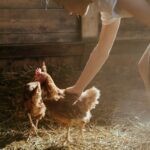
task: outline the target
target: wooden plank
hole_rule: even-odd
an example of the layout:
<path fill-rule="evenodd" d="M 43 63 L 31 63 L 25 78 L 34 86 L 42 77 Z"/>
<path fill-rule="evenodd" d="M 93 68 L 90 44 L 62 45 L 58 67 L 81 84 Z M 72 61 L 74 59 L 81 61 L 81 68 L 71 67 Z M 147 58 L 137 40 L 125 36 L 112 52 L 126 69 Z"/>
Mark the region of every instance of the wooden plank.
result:
<path fill-rule="evenodd" d="M 59 10 L 59 11 L 55 9 L 44 11 L 46 10 L 34 9 L 25 10 L 20 9 L 14 10 L 5 9 L 1 9 L 0 12 L 0 44 L 31 43 L 49 42 L 56 41 L 62 42 L 65 41 L 71 41 L 75 40 L 80 39 L 80 26 L 79 21 L 76 17 L 68 15 L 69 14 L 63 11 L 65 10 Z M 20 14 L 22 15 L 17 15 Z"/>
<path fill-rule="evenodd" d="M 50 57 L 71 56 L 78 56 L 82 55 L 84 48 L 84 44 L 81 42 L 75 42 L 73 43 L 55 43 L 47 44 L 27 45 L 9 46 L 0 46 L 0 59 L 9 58 L 23 58 L 28 57 L 26 58 L 33 57 Z"/>
<path fill-rule="evenodd" d="M 81 60 L 80 56 L 69 56 L 65 57 L 39 57 L 38 59 L 36 58 L 30 58 L 14 59 L 16 58 L 8 59 L 0 59 L 0 71 L 4 70 L 11 71 L 15 71 L 19 72 L 19 70 L 22 70 L 28 66 L 32 66 L 32 68 L 36 68 L 41 66 L 42 62 L 45 61 L 47 66 L 48 66 L 48 72 L 53 76 L 55 76 L 55 70 L 53 70 L 55 67 L 55 69 L 66 66 L 66 68 L 63 68 L 67 71 L 69 71 L 71 67 L 74 69 L 79 69 L 80 65 L 80 60 Z M 51 70 L 52 67 L 53 69 Z M 66 87 L 66 82 L 65 85 Z"/>
<path fill-rule="evenodd" d="M 120 28 L 117 36 L 117 40 L 146 40 L 150 39 L 150 31 L 148 27 L 143 25 L 144 24 L 140 23 L 132 18 L 130 19 L 128 18 L 124 19 L 126 18 L 122 19 L 121 23 L 121 27 Z"/>
<path fill-rule="evenodd" d="M 76 41 L 80 40 L 80 36 L 79 33 L 44 33 L 40 34 L 0 34 L 0 44 L 18 44 L 35 43 L 40 43 L 57 42 L 69 42 Z"/>
<path fill-rule="evenodd" d="M 82 17 L 82 38 L 84 39 L 93 38 L 97 38 L 99 33 L 99 19 L 100 21 L 99 17 L 99 13 L 97 7 L 97 5 L 96 7 L 94 3 L 92 4 L 91 4 L 88 12 L 87 15 Z"/>
<path fill-rule="evenodd" d="M 70 16 L 68 12 L 67 12 L 62 9 L 56 10 L 58 9 L 41 10 L 43 9 L 0 9 L 0 21 L 13 21 L 11 22 L 22 20 L 39 20 L 43 21 L 45 20 L 45 21 L 49 19 L 50 20 L 54 19 L 56 20 L 55 18 L 59 19 L 61 22 L 62 23 L 66 21 L 68 20 L 66 19 L 78 18 L 76 17 L 71 15 Z M 44 23 L 46 22 L 42 22 Z"/>
<path fill-rule="evenodd" d="M 46 0 L 0 0 L 0 9 L 6 9 L 4 8 L 13 9 L 33 9 L 37 8 L 41 9 L 45 9 L 46 5 Z M 47 0 L 49 1 L 47 7 L 50 8 L 60 8 L 60 6 L 59 6 L 51 0 Z"/>
<path fill-rule="evenodd" d="M 56 19 L 52 21 L 50 20 L 44 20 L 46 21 L 38 20 L 31 21 L 29 20 L 22 21 L 8 22 L 0 22 L 0 34 L 15 33 L 39 33 L 56 32 L 80 32 L 80 27 L 76 19 L 68 19 L 68 20 L 61 23 L 60 24 L 60 20 L 56 18 Z M 43 23 L 44 22 L 46 23 Z"/>
<path fill-rule="evenodd" d="M 111 52 L 112 55 L 131 55 L 133 57 L 137 54 L 143 55 L 142 54 L 145 50 L 147 46 L 149 43 L 149 39 L 147 40 L 140 40 L 142 39 L 137 40 L 133 40 L 127 39 L 129 40 L 116 41 Z M 141 55 L 139 58 L 140 60 Z"/>
<path fill-rule="evenodd" d="M 63 11 L 64 10 L 59 10 L 59 11 L 55 9 L 46 11 L 44 10 L 35 9 L 33 10 L 13 10 L 3 9 L 5 10 L 0 10 L 0 33 L 34 33 L 53 32 L 79 32 L 80 28 L 79 20 L 76 17 L 68 15 L 69 14 Z"/>
<path fill-rule="evenodd" d="M 137 21 L 133 18 L 125 18 L 121 20 L 121 30 L 129 30 L 127 31 L 131 30 L 131 32 L 134 31 L 138 30 L 143 31 L 149 31 L 150 33 L 149 27 L 144 25 L 144 24 L 141 23 Z"/>
<path fill-rule="evenodd" d="M 140 41 L 145 40 L 149 40 L 150 38 L 150 32 L 148 31 L 143 31 L 145 32 L 138 30 L 140 31 L 133 31 L 131 30 L 127 31 L 123 30 L 119 30 L 117 37 L 117 40 L 142 40 Z"/>

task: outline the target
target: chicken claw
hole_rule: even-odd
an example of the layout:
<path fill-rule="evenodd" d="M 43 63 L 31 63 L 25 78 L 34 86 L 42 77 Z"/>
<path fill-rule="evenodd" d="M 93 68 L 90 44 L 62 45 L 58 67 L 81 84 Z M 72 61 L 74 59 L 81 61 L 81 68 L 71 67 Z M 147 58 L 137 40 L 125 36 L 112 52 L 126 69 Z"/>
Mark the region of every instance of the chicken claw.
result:
<path fill-rule="evenodd" d="M 33 131 L 37 137 L 38 134 L 38 130 L 36 126 L 34 125 L 32 125 L 31 131 Z"/>
<path fill-rule="evenodd" d="M 73 143 L 73 140 L 70 135 L 70 127 L 68 126 L 67 130 L 67 134 L 65 140 L 64 139 L 63 144 L 64 146 L 70 143 Z"/>

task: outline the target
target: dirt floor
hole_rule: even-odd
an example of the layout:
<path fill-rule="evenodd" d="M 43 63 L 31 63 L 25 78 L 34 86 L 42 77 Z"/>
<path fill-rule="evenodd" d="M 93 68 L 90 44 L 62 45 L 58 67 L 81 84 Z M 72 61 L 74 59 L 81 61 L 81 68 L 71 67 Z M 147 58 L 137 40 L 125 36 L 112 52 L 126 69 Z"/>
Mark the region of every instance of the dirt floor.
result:
<path fill-rule="evenodd" d="M 101 94 L 100 103 L 97 108 L 93 112 L 93 117 L 90 123 L 86 127 L 84 133 L 84 140 L 80 139 L 78 129 L 74 128 L 71 131 L 74 142 L 70 144 L 63 146 L 63 142 L 66 131 L 65 128 L 51 121 L 51 119 L 47 117 L 40 122 L 39 129 L 39 136 L 32 136 L 28 133 L 30 128 L 29 123 L 20 106 L 22 88 L 22 84 L 26 83 L 31 80 L 35 68 L 31 66 L 27 66 L 17 72 L 11 72 L 4 69 L 0 76 L 0 94 L 1 98 L 0 113 L 0 149 L 7 150 L 66 150 L 70 149 L 77 150 L 150 150 L 150 103 L 148 98 L 146 95 L 144 87 L 137 70 L 137 64 L 140 57 L 146 47 L 147 41 L 141 41 L 143 42 L 136 41 L 128 42 L 124 41 L 124 42 L 121 41 L 116 43 L 107 62 L 88 87 L 95 86 L 101 90 Z M 61 88 L 69 86 L 75 82 L 81 71 L 67 66 L 61 66 L 58 68 L 49 67 L 48 69 L 54 78 L 56 82 Z"/>

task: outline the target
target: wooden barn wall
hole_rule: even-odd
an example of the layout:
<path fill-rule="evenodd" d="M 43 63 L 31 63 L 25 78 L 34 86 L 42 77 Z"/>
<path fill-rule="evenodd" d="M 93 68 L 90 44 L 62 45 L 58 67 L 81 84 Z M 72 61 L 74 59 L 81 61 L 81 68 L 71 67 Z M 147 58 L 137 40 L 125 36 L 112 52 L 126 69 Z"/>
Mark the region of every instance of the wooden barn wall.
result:
<path fill-rule="evenodd" d="M 0 0 L 0 69 L 5 66 L 9 67 L 13 66 L 31 64 L 29 65 L 40 63 L 45 59 L 52 64 L 57 64 L 61 65 L 63 64 L 76 66 L 80 67 L 81 65 L 84 66 L 88 58 L 91 51 L 96 44 L 101 26 L 100 17 L 99 13 L 96 12 L 93 5 L 87 16 L 80 18 L 74 16 L 70 16 L 67 12 L 50 0 L 46 10 L 45 0 Z M 135 44 L 134 41 L 141 43 L 149 41 L 150 37 L 150 32 L 149 28 L 136 21 L 132 19 L 122 19 L 120 28 L 118 33 L 116 42 L 122 43 L 127 45 L 129 40 Z M 120 50 L 115 50 L 116 54 L 121 56 L 123 51 L 124 51 L 124 54 L 133 52 L 123 50 L 122 51 L 118 48 Z M 115 42 L 114 50 L 117 44 Z M 113 50 L 111 54 L 115 54 Z M 31 62 L 34 61 L 35 63 Z"/>
<path fill-rule="evenodd" d="M 68 12 L 65 11 L 50 0 L 47 6 L 47 10 L 46 7 L 45 0 L 0 0 L 0 44 L 15 44 L 38 43 L 59 42 L 66 42 L 74 41 L 80 39 L 80 19 L 74 16 L 69 15 Z"/>

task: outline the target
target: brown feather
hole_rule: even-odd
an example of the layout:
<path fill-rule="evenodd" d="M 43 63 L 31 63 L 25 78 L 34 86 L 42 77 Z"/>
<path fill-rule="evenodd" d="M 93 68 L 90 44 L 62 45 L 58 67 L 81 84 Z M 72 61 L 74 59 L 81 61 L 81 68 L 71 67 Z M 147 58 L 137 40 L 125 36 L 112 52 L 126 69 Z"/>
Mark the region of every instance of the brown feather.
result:
<path fill-rule="evenodd" d="M 53 114 L 57 114 L 57 116 L 64 117 L 68 119 L 81 119 L 85 117 L 87 112 L 87 111 L 91 111 L 95 106 L 98 102 L 97 99 L 99 98 L 99 94 L 97 89 L 95 88 L 91 88 L 83 93 L 78 99 L 72 98 L 68 95 L 66 94 L 65 98 L 59 99 L 59 101 L 45 101 L 45 104 L 48 110 Z"/>

